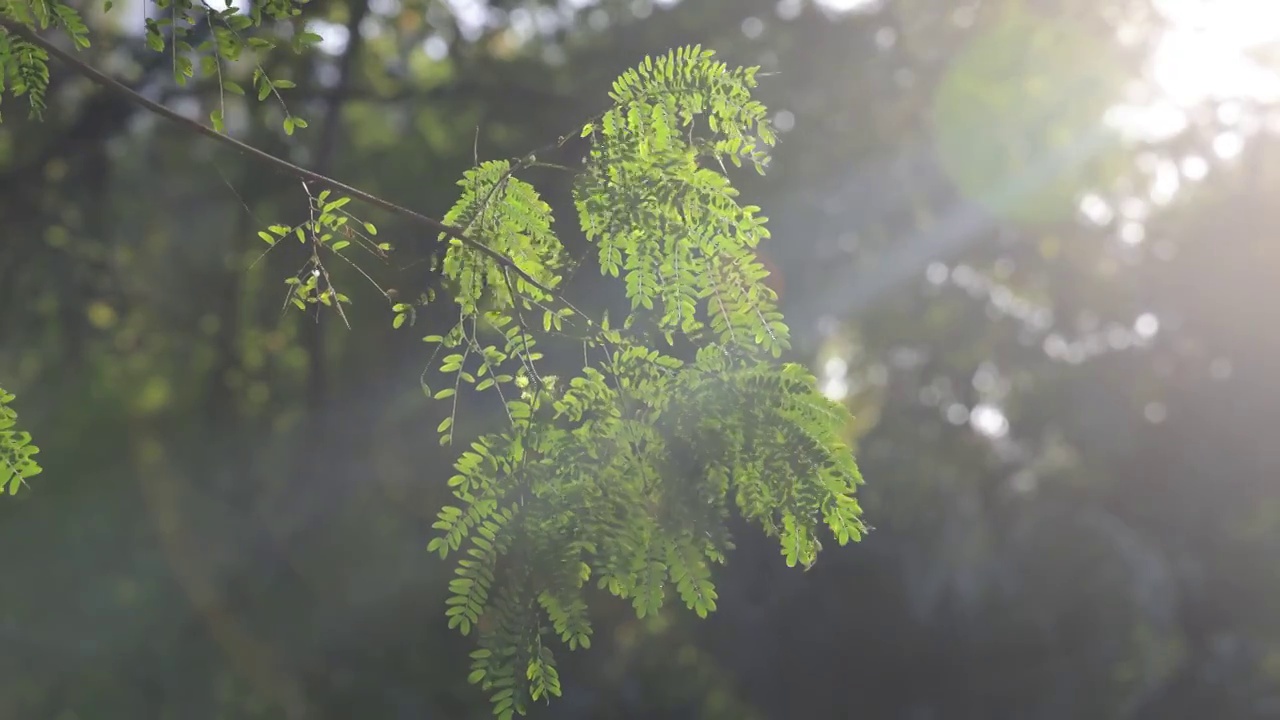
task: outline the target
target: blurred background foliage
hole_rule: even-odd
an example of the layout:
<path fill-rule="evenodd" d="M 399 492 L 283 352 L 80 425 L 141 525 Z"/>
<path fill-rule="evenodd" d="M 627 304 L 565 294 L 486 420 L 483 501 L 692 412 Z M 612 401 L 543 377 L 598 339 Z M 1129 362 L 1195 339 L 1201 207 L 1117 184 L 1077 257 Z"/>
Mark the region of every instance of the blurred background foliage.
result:
<path fill-rule="evenodd" d="M 720 577 L 720 610 L 705 622 L 676 609 L 638 623 L 626 606 L 601 597 L 594 647 L 563 659 L 564 699 L 536 715 L 567 718 L 1266 718 L 1280 716 L 1280 350 L 1275 136 L 1280 127 L 1280 7 L 1262 0 L 313 0 L 304 17 L 325 39 L 316 53 L 277 56 L 278 74 L 299 84 L 287 100 L 312 126 L 286 139 L 273 104 L 228 107 L 229 130 L 254 145 L 437 217 L 455 200 L 457 177 L 477 160 L 519 155 L 573 131 L 603 106 L 609 81 L 645 55 L 695 41 L 767 72 L 761 92 L 784 136 L 768 177 L 742 177 L 746 194 L 772 216 L 773 238 L 765 249 L 803 360 L 816 368 L 828 394 L 851 403 L 871 534 L 859 547 L 827 551 L 809 573 L 787 571 L 775 548 L 747 529 Z M 385 299 L 351 268 L 340 269 L 353 326 L 282 310 L 285 277 L 306 260 L 299 245 L 264 254 L 254 231 L 306 207 L 298 184 L 163 123 L 57 69 L 45 123 L 8 111 L 0 131 L 0 376 L 43 450 L 39 482 L 0 504 L 0 718 L 43 720 L 138 718 L 486 718 L 487 702 L 465 682 L 467 643 L 444 629 L 445 567 L 424 551 L 450 462 L 431 437 L 441 411 L 421 396 L 422 336 L 451 319 L 446 304 L 421 307 L 413 325 L 393 332 Z M 215 86 L 174 86 L 168 62 L 139 43 L 137 0 L 91 17 L 97 40 L 83 56 L 148 95 L 200 118 L 217 102 Z M 379 284 L 412 299 L 433 285 L 426 260 L 436 240 L 392 218 L 366 214 L 398 249 L 388 262 L 365 262 Z M 538 175 L 560 216 L 570 217 L 565 172 Z M 584 271 L 571 292 L 598 304 L 616 290 Z M 553 162 L 576 164 L 572 142 Z"/>

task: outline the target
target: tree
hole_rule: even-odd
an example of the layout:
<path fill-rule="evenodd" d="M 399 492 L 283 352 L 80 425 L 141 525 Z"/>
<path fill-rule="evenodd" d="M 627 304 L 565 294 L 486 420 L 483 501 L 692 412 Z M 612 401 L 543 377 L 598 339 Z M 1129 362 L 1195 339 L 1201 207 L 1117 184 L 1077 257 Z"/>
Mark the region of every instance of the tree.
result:
<path fill-rule="evenodd" d="M 588 581 L 631 603 L 641 619 L 663 607 L 667 582 L 701 618 L 717 608 L 711 569 L 733 545 L 727 527 L 731 506 L 778 541 L 788 566 L 813 565 L 824 525 L 842 546 L 865 532 L 854 491 L 863 478 L 841 435 L 851 419 L 844 407 L 826 398 L 802 365 L 772 363 L 789 348 L 788 332 L 754 249 L 769 235 L 759 207 L 739 203 L 725 162 L 764 171 L 774 136 L 763 105 L 751 98 L 758 68 L 731 68 L 700 47 L 682 47 L 625 72 L 612 86 L 612 106 L 579 127 L 588 152 L 581 171 L 544 159 L 574 142 L 573 133 L 520 158 L 479 163 L 460 180 L 461 197 L 439 221 L 241 143 L 226 134 L 229 98 L 251 86 L 259 101 L 279 100 L 286 136 L 309 126 L 284 103 L 292 84 L 262 64 L 289 27 L 292 49 L 299 53 L 323 39 L 298 22 L 301 2 L 276 0 L 256 5 L 247 13 L 179 0 L 156 2 L 168 15 L 146 19 L 145 41 L 153 51 L 169 53 L 179 86 L 200 74 L 222 88 L 208 127 L 156 103 L 76 58 L 39 33 L 57 27 L 79 48 L 90 47 L 90 32 L 78 11 L 62 3 L 32 4 L 10 0 L 0 6 L 0 70 L 12 95 L 26 97 L 34 116 L 45 108 L 51 55 L 118 96 L 304 181 L 305 211 L 301 220 L 270 225 L 258 233 L 269 249 L 294 238 L 310 252 L 302 267 L 286 281 L 289 302 L 301 310 L 331 308 L 344 323 L 351 298 L 339 290 L 327 265 L 355 246 L 384 257 L 393 247 L 376 239 L 377 228 L 348 210 L 354 199 L 438 232 L 441 286 L 404 303 L 356 266 L 391 305 L 393 328 L 412 327 L 418 310 L 447 294 L 458 319 L 447 332 L 425 337 L 443 355 L 423 377 L 423 392 L 450 405 L 437 430 L 444 446 L 471 439 L 448 482 L 459 504 L 442 508 L 430 546 L 442 558 L 461 551 L 446 610 L 450 627 L 480 636 L 469 679 L 492 691 L 493 713 L 506 718 L 561 692 L 551 645 L 556 637 L 571 649 L 590 646 L 591 629 L 583 589 Z M 623 279 L 627 305 L 618 324 L 578 308 L 561 289 L 565 271 L 586 260 L 570 256 L 553 226 L 550 207 L 522 174 L 540 166 L 572 171 L 579 230 L 592 244 L 602 274 Z M 506 419 L 503 427 L 463 426 L 461 394 L 471 403 L 495 399 Z M 543 347 L 560 356 L 581 350 L 582 363 L 568 379 L 549 374 Z M 29 444 L 29 437 L 5 434 L 6 449 Z M 14 474 L 17 482 L 39 470 L 33 464 Z"/>

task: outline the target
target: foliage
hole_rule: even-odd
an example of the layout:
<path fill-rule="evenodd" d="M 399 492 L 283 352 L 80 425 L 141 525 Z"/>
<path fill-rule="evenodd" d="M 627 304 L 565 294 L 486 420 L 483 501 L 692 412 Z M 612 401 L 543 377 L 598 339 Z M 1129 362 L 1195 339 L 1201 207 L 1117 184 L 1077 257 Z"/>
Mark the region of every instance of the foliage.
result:
<path fill-rule="evenodd" d="M 612 86 L 612 107 L 581 128 L 592 147 L 573 191 L 580 229 L 596 247 L 601 273 L 622 278 L 630 307 L 619 328 L 583 312 L 561 295 L 562 270 L 573 263 L 556 233 L 550 207 L 519 174 L 538 159 L 485 162 L 463 175 L 461 197 L 441 222 L 406 213 L 437 228 L 447 248 L 439 268 L 459 317 L 449 332 L 424 338 L 438 348 L 432 368 L 447 381 L 432 397 L 450 401 L 450 412 L 437 428 L 442 445 L 457 442 L 460 391 L 492 392 L 504 408 L 508 427 L 472 439 L 448 482 L 459 504 L 441 509 L 429 549 L 444 558 L 460 552 L 446 612 L 450 628 L 479 635 L 469 679 L 490 691 L 495 715 L 509 717 L 561 692 L 552 644 L 589 648 L 592 629 L 582 588 L 589 582 L 631 603 L 641 619 L 660 611 L 669 585 L 700 618 L 717 609 L 711 569 L 733 545 L 726 525 L 731 506 L 778 541 L 788 566 L 814 564 L 824 524 L 842 545 L 859 539 L 864 529 L 854 491 L 863 478 L 840 435 L 849 420 L 847 410 L 818 393 L 813 376 L 797 364 L 772 365 L 789 348 L 789 334 L 754 248 L 769 235 L 759 207 L 739 204 L 724 161 L 764 171 L 774 139 L 763 105 L 752 99 L 756 68 L 730 68 L 701 47 L 685 47 L 629 70 Z M 273 41 L 239 34 L 268 20 L 287 21 L 299 13 L 290 0 L 256 4 L 248 16 L 179 0 L 160 0 L 169 17 L 147 20 L 146 42 L 156 51 L 171 50 L 178 84 L 193 76 L 199 54 L 202 72 L 235 93 L 235 63 L 274 47 Z M 271 246 L 291 234 L 313 251 L 301 274 L 288 279 L 292 304 L 340 307 L 349 301 L 331 282 L 322 260 L 359 241 L 377 254 L 389 248 L 370 239 L 377 229 L 343 210 L 350 198 L 307 188 L 310 214 L 300 225 L 274 224 L 258 235 Z M 48 78 L 43 55 L 19 52 L 27 41 L 10 23 L 47 27 L 53 20 L 79 39 L 79 16 L 55 3 L 51 14 L 10 3 L 2 6 L 11 53 L 3 57 L 6 76 Z M 563 380 L 541 372 L 541 344 L 582 349 L 582 371 Z M 251 59 L 253 83 L 260 101 L 288 86 Z M 26 79 L 10 86 L 42 104 L 44 85 Z M 401 328 L 414 306 L 396 302 L 393 324 Z M 286 111 L 285 131 L 307 126 Z M 192 46 L 201 21 L 212 35 Z M 221 107 L 210 116 L 215 131 L 222 132 Z"/>
<path fill-rule="evenodd" d="M 247 14 L 229 3 L 221 10 L 202 0 L 154 0 L 155 13 L 145 18 L 144 37 L 150 50 L 170 55 L 174 83 L 183 86 L 197 77 L 217 80 L 220 91 L 218 107 L 209 113 L 211 125 L 220 132 L 224 130 L 225 94 L 246 95 L 245 84 L 249 85 L 260 102 L 274 96 L 284 110 L 283 129 L 291 136 L 296 129 L 308 127 L 306 121 L 290 113 L 279 91 L 297 87 L 292 80 L 271 76 L 262 64 L 269 52 L 286 43 L 297 54 L 321 41 L 321 36 L 300 26 L 292 31 L 287 42 L 269 32 L 251 33 L 256 30 L 297 20 L 308 0 L 273 0 L 251 3 Z M 13 32 L 8 24 L 0 35 L 0 94 L 7 89 L 15 96 L 27 96 L 33 114 L 37 115 L 45 108 L 45 92 L 49 83 L 48 54 Z M 64 31 L 78 49 L 90 47 L 90 32 L 79 10 L 59 1 L 0 0 L 0 18 L 27 28 L 57 28 Z M 104 12 L 112 9 L 113 0 L 104 0 Z"/>
<path fill-rule="evenodd" d="M 553 232 L 550 208 L 530 185 L 514 176 L 521 163 L 489 162 L 465 174 L 461 197 L 443 221 L 476 234 L 516 266 L 509 269 L 454 236 L 442 264 L 461 318 L 449 334 L 425 338 L 445 351 L 435 370 L 449 381 L 432 396 L 454 403 L 438 430 L 443 443 L 454 442 L 457 398 L 463 384 L 495 393 L 504 405 L 510 429 L 481 436 L 459 457 L 450 484 L 460 504 L 442 509 L 430 547 L 444 558 L 461 551 L 447 611 L 450 627 L 480 636 L 470 679 L 491 691 L 496 715 L 523 713 L 528 702 L 560 694 L 550 636 L 571 648 L 590 646 L 591 626 L 582 592 L 589 581 L 632 604 L 638 618 L 659 612 L 670 583 L 685 605 L 703 618 L 717 607 L 711 569 L 732 545 L 725 525 L 730 503 L 779 541 L 788 566 L 813 564 L 818 550 L 817 528 L 825 523 L 843 545 L 863 532 L 853 491 L 861 479 L 851 453 L 838 438 L 848 413 L 818 392 L 809 373 L 798 365 L 771 366 L 766 360 L 787 348 L 787 333 L 753 249 L 768 234 L 756 207 L 740 206 L 725 174 L 701 164 L 727 157 L 764 167 L 763 146 L 773 142 L 761 105 L 749 99 L 755 69 L 730 70 L 707 50 L 684 47 L 625 74 L 614 86 L 614 106 L 582 130 L 593 146 L 574 191 L 581 229 L 596 244 L 601 273 L 623 277 L 630 308 L 620 330 L 589 319 L 556 293 L 566 253 Z M 539 374 L 538 341 L 580 343 L 584 369 L 566 382 Z M 677 333 L 701 346 L 691 363 L 651 347 L 645 338 L 660 336 L 673 346 Z M 526 323 L 526 315 L 541 312 L 541 328 Z"/>
<path fill-rule="evenodd" d="M 45 93 L 49 83 L 48 55 L 41 49 L 4 31 L 0 36 L 0 100 L 6 90 L 16 97 L 26 96 L 33 116 L 38 117 L 45 106 Z M 0 16 L 8 16 L 26 19 L 17 11 L 25 6 L 0 3 Z M 51 18 L 42 12 L 38 18 L 41 27 L 47 27 Z M 55 6 L 73 14 L 75 12 L 64 6 Z"/>
<path fill-rule="evenodd" d="M 9 405 L 16 397 L 0 387 L 0 493 L 7 489 L 10 495 L 15 495 L 27 479 L 40 473 L 42 469 L 33 457 L 39 451 L 38 447 L 32 444 L 32 438 L 29 432 L 17 430 L 17 412 Z"/>

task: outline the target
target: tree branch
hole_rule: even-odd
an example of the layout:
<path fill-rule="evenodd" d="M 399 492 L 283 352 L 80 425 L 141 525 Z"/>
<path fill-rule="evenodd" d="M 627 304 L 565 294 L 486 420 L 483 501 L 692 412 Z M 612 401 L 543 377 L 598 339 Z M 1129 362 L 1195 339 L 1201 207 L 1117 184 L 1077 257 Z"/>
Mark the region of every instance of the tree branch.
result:
<path fill-rule="evenodd" d="M 466 235 L 464 230 L 396 204 L 323 175 L 306 169 L 258 149 L 184 116 L 136 92 L 122 83 L 81 61 L 44 38 L 22 23 L 0 16 L 0 28 L 39 47 L 68 66 L 78 74 L 109 91 L 187 130 L 228 146 L 240 153 L 301 180 L 345 194 L 370 205 L 429 227 L 484 254 L 500 266 L 514 272 L 530 285 L 554 297 L 562 299 L 559 293 L 541 283 L 503 254 Z"/>

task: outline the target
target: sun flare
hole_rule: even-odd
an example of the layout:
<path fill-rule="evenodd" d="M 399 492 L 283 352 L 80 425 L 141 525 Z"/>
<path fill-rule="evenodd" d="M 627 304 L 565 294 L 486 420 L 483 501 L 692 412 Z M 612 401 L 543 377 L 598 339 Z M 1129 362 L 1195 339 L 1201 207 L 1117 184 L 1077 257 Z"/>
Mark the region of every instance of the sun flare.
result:
<path fill-rule="evenodd" d="M 1148 58 L 1145 84 L 1135 87 L 1136 93 L 1112 108 L 1107 121 L 1127 136 L 1157 141 L 1174 136 L 1188 126 L 1190 110 L 1209 102 L 1223 103 L 1218 110 L 1233 118 L 1240 115 L 1237 103 L 1243 101 L 1265 105 L 1280 102 L 1280 69 L 1260 59 L 1261 52 L 1280 44 L 1280 0 L 1151 0 L 1164 25 Z M 1232 155 L 1241 138 L 1236 130 L 1229 130 L 1221 143 L 1215 142 L 1214 153 L 1224 159 Z M 1135 28 L 1121 28 L 1122 38 Z"/>
<path fill-rule="evenodd" d="M 1169 100 L 1184 107 L 1212 99 L 1250 99 L 1266 102 L 1280 100 L 1280 79 L 1275 68 L 1266 67 L 1250 56 L 1250 52 L 1280 40 L 1280 3 L 1275 0 L 1153 0 L 1156 8 L 1169 22 L 1169 28 L 1159 42 L 1151 59 L 1152 78 Z"/>

